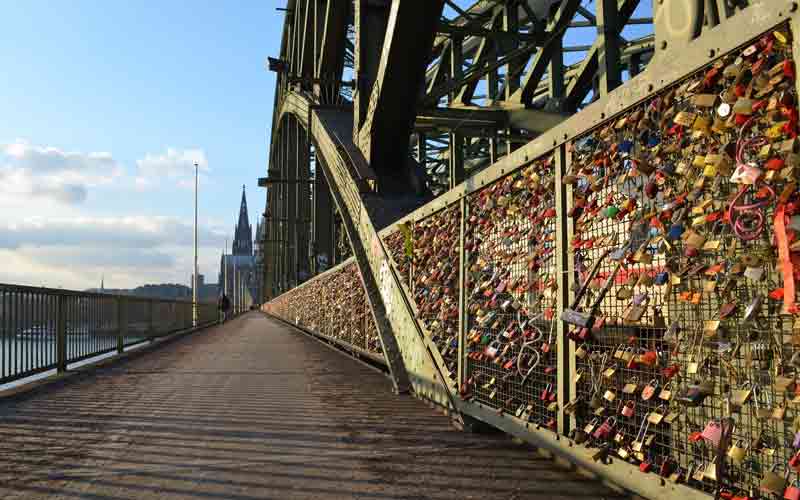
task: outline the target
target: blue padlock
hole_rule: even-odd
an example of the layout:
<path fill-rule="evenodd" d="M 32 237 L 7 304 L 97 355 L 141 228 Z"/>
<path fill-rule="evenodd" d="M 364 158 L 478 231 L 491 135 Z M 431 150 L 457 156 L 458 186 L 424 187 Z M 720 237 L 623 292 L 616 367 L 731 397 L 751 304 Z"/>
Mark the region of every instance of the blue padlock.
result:
<path fill-rule="evenodd" d="M 670 226 L 668 233 L 668 238 L 671 240 L 677 240 L 681 237 L 684 232 L 684 227 L 680 224 L 674 224 Z"/>
<path fill-rule="evenodd" d="M 654 280 L 654 284 L 658 286 L 661 286 L 667 283 L 669 277 L 668 272 L 664 271 L 663 271 L 656 274 Z"/>

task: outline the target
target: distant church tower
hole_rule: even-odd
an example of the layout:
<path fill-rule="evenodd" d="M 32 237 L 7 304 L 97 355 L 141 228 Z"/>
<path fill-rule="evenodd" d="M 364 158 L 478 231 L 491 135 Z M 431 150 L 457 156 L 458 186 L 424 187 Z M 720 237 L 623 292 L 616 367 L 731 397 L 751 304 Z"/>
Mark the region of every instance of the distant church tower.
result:
<path fill-rule="evenodd" d="M 252 228 L 249 222 L 248 212 L 245 191 L 245 187 L 243 184 L 243 189 L 239 217 L 232 248 L 232 255 L 253 256 L 253 245 Z"/>

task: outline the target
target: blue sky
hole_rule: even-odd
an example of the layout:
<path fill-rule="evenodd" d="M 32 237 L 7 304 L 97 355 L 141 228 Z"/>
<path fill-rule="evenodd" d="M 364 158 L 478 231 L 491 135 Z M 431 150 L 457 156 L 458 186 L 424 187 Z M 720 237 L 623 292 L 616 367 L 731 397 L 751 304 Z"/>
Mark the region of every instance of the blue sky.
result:
<path fill-rule="evenodd" d="M 278 53 L 283 14 L 275 10 L 279 1 L 58 1 L 3 1 L 0 29 L 0 117 L 0 179 L 5 187 L 0 193 L 0 256 L 9 264 L 0 270 L 0 281 L 80 288 L 95 285 L 104 271 L 107 286 L 131 286 L 147 281 L 187 281 L 191 268 L 191 248 L 186 246 L 187 232 L 191 241 L 192 203 L 192 162 L 198 159 L 204 168 L 201 184 L 201 217 L 202 227 L 201 272 L 215 282 L 220 249 L 236 223 L 242 184 L 246 184 L 252 224 L 263 209 L 263 191 L 256 188 L 256 178 L 265 172 L 275 76 L 263 69 L 266 56 Z M 133 259 L 128 262 L 108 256 L 109 252 Z M 98 234 L 114 236 L 106 243 Z"/>

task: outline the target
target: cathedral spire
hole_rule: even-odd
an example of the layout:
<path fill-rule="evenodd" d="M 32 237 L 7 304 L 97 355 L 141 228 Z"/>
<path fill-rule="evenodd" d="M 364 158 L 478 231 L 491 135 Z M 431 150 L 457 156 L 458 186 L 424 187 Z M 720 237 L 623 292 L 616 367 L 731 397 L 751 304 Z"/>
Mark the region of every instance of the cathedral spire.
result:
<path fill-rule="evenodd" d="M 245 186 L 243 185 L 242 195 L 238 222 L 236 227 L 234 240 L 232 250 L 232 255 L 244 255 L 253 256 L 252 228 L 249 222 L 249 218 L 246 199 Z"/>

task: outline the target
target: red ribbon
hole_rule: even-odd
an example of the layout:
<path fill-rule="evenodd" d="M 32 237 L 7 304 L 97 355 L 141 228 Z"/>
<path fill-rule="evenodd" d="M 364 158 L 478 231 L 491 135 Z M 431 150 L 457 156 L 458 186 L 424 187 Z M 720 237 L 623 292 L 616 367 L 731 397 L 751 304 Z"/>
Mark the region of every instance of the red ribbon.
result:
<path fill-rule="evenodd" d="M 783 277 L 783 287 L 784 313 L 794 314 L 798 312 L 795 302 L 795 290 L 793 266 L 789 250 L 788 238 L 786 232 L 785 209 L 785 205 L 781 204 L 776 208 L 774 223 L 776 240 L 778 249 L 778 259 L 781 265 L 781 270 Z"/>

